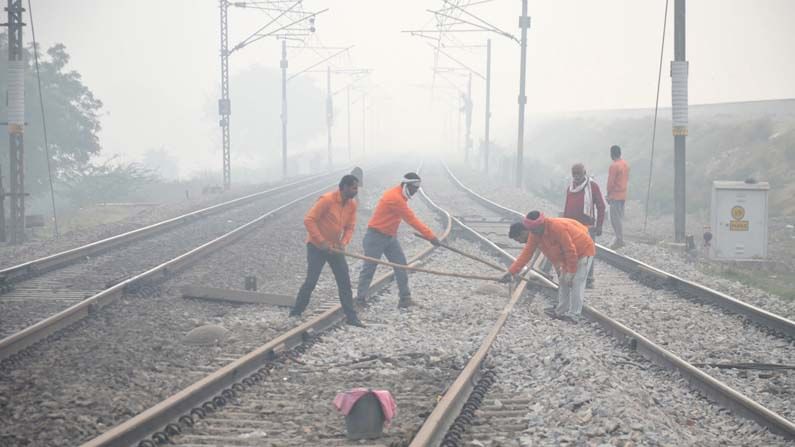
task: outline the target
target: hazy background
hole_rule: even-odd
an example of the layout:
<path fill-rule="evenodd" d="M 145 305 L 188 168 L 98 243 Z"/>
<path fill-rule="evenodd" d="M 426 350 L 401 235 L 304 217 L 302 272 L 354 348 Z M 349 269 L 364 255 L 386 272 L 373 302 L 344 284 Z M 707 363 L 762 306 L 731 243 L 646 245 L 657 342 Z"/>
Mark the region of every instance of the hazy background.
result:
<path fill-rule="evenodd" d="M 216 105 L 219 94 L 219 12 L 217 0 L 33 0 L 38 39 L 45 48 L 60 41 L 71 56 L 70 67 L 81 74 L 85 83 L 104 104 L 100 137 L 103 157 L 119 156 L 135 162 L 154 149 L 176 158 L 178 164 L 162 175 L 183 177 L 202 170 L 217 170 L 220 166 L 220 135 Z M 654 107 L 664 1 L 613 0 L 599 1 L 550 0 L 529 2 L 532 27 L 529 32 L 527 91 L 530 128 L 538 115 L 569 111 Z M 458 96 L 437 77 L 433 104 L 429 87 L 432 77 L 433 53 L 423 40 L 400 32 L 407 29 L 431 29 L 426 8 L 440 8 L 441 2 L 426 0 L 305 0 L 305 10 L 331 9 L 317 19 L 318 40 L 327 45 L 355 45 L 348 57 L 335 60 L 334 67 L 362 67 L 374 70 L 368 82 L 369 156 L 400 150 L 447 150 L 455 143 Z M 687 2 L 687 58 L 690 62 L 690 104 L 696 104 L 795 97 L 795 2 L 788 0 L 702 0 Z M 280 43 L 269 37 L 231 56 L 232 98 L 232 168 L 280 162 L 279 101 L 279 73 Z M 493 141 L 509 149 L 515 145 L 519 46 L 501 36 L 460 35 L 468 44 L 493 39 Z M 290 83 L 290 99 L 307 107 L 290 110 L 291 152 L 325 148 L 324 74 L 308 74 Z M 495 25 L 516 34 L 521 2 L 517 0 L 497 0 L 472 9 Z M 234 45 L 265 21 L 261 12 L 230 8 L 230 45 Z M 334 129 L 335 155 L 339 160 L 346 150 L 345 95 L 335 97 L 336 125 Z M 673 4 L 671 0 L 660 104 L 670 105 L 669 61 L 673 58 Z M 473 137 L 476 146 L 483 132 L 483 82 L 473 79 Z M 290 71 L 294 72 L 319 60 L 312 51 L 291 50 Z M 471 53 L 455 52 L 461 60 L 484 72 L 485 50 L 473 49 Z M 356 102 L 352 119 L 354 152 L 361 148 L 361 104 Z M 347 83 L 345 76 L 334 76 L 334 90 Z M 659 131 L 662 138 L 670 139 L 670 124 Z M 548 149 L 530 147 L 526 150 L 542 155 Z M 452 78 L 463 89 L 465 79 Z M 31 42 L 28 27 L 25 40 Z M 439 65 L 453 66 L 449 60 Z"/>

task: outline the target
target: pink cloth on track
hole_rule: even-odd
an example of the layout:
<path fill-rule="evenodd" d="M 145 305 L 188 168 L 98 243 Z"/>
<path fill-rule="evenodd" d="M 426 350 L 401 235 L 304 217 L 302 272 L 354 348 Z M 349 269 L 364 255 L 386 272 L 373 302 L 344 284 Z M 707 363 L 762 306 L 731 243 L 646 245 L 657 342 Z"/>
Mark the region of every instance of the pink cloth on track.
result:
<path fill-rule="evenodd" d="M 355 403 L 362 397 L 371 391 L 376 396 L 380 403 L 385 419 L 387 428 L 396 414 L 396 404 L 390 392 L 386 390 L 373 390 L 365 388 L 355 388 L 345 392 L 338 393 L 333 402 L 336 409 L 344 415 L 348 415 Z"/>

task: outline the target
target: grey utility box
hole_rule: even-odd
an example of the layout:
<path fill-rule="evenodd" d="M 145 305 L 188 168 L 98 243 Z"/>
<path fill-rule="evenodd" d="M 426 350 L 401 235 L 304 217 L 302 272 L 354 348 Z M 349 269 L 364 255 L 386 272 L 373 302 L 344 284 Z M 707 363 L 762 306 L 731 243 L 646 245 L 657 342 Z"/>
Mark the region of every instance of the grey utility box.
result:
<path fill-rule="evenodd" d="M 713 235 L 710 252 L 710 258 L 718 260 L 757 260 L 766 258 L 768 241 L 768 196 L 769 186 L 768 182 L 714 181 L 712 190 L 711 209 L 711 227 Z"/>

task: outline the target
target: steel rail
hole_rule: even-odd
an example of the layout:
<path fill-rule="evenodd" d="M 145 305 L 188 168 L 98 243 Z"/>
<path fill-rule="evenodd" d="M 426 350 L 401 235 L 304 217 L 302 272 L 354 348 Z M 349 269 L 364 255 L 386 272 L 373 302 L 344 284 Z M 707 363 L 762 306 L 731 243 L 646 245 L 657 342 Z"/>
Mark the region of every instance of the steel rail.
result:
<path fill-rule="evenodd" d="M 304 323 L 278 336 L 256 349 L 212 373 L 163 401 L 120 424 L 82 445 L 84 447 L 114 447 L 134 444 L 143 440 L 197 407 L 225 392 L 229 393 L 233 392 L 231 387 L 241 385 L 241 381 L 278 357 L 281 353 L 291 350 L 309 340 L 314 336 L 341 322 L 345 318 L 340 305 L 335 306 Z M 374 292 L 386 286 L 395 274 L 391 271 L 380 275 L 373 283 L 369 291 Z M 451 232 L 453 223 L 451 216 L 439 208 L 435 208 L 446 221 L 446 227 L 439 239 L 444 241 Z M 430 245 L 409 261 L 408 265 L 413 265 L 422 260 L 437 247 Z"/>
<path fill-rule="evenodd" d="M 120 298 L 126 290 L 137 285 L 153 280 L 163 279 L 201 258 L 205 254 L 212 252 L 230 244 L 246 234 L 256 229 L 256 225 L 272 217 L 278 213 L 306 199 L 314 196 L 335 186 L 336 184 L 326 184 L 321 188 L 310 192 L 265 213 L 259 217 L 189 251 L 125 280 L 49 317 L 5 338 L 0 341 L 0 360 L 6 359 L 52 334 L 69 326 L 104 307 Z"/>
<path fill-rule="evenodd" d="M 458 416 L 482 374 L 482 370 L 486 357 L 519 299 L 520 299 L 526 288 L 528 281 L 519 281 L 516 288 L 512 290 L 510 300 L 501 311 L 496 321 L 476 352 L 471 357 L 461 372 L 439 401 L 410 442 L 409 447 L 422 447 L 440 444 L 450 427 Z M 514 262 L 515 258 L 490 240 L 459 220 L 453 217 L 454 223 L 462 229 L 466 238 L 479 243 L 486 248 L 497 252 L 504 263 Z M 538 278 L 540 284 L 550 287 L 554 287 L 554 283 L 531 269 L 526 274 Z M 434 207 L 439 207 L 423 192 L 424 198 Z M 539 259 L 537 255 L 531 262 L 533 266 Z"/>
<path fill-rule="evenodd" d="M 596 322 L 615 337 L 630 344 L 635 351 L 654 363 L 678 372 L 695 388 L 714 401 L 728 408 L 736 414 L 753 420 L 772 431 L 789 439 L 795 439 L 795 423 L 774 412 L 740 392 L 734 389 L 649 339 L 638 332 L 615 320 L 588 305 L 583 304 L 583 315 L 590 320 Z M 445 417 L 436 417 L 425 422 L 431 424 L 425 431 L 433 435 L 425 435 L 427 440 L 441 440 L 458 412 L 452 412 L 452 406 L 448 404 L 448 408 L 438 410 L 445 413 Z M 459 181 L 445 164 L 447 172 L 457 185 L 478 201 L 496 210 L 505 210 L 506 214 L 518 215 L 522 214 L 497 204 L 476 193 Z M 469 386 L 447 391 L 465 394 L 461 396 L 451 396 L 447 401 L 465 402 L 473 385 Z M 436 445 L 433 441 L 423 444 L 411 444 L 414 445 Z M 643 268 L 651 268 L 645 264 L 639 263 Z M 473 358 L 471 362 L 483 361 Z M 611 253 L 621 256 L 611 250 Z M 466 388 L 471 389 L 467 393 Z M 693 284 L 697 287 L 703 286 Z"/>
<path fill-rule="evenodd" d="M 281 185 L 191 212 L 97 241 L 57 253 L 9 267 L 0 269 L 0 282 L 4 285 L 12 284 L 77 262 L 88 256 L 92 256 L 105 251 L 149 237 L 162 232 L 229 209 L 234 208 L 291 188 L 317 181 L 330 175 L 322 174 Z"/>
<path fill-rule="evenodd" d="M 638 272 L 655 276 L 659 279 L 669 288 L 694 301 L 713 305 L 748 319 L 776 333 L 795 340 L 795 322 L 789 319 L 762 309 L 700 284 L 695 283 L 625 255 L 620 254 L 597 243 L 597 258 L 619 269 L 629 273 Z M 461 182 L 452 172 L 446 164 L 443 165 L 452 180 L 458 187 L 474 197 L 477 201 L 491 209 L 506 216 L 512 217 L 523 218 L 523 214 L 498 204 L 476 193 Z"/>

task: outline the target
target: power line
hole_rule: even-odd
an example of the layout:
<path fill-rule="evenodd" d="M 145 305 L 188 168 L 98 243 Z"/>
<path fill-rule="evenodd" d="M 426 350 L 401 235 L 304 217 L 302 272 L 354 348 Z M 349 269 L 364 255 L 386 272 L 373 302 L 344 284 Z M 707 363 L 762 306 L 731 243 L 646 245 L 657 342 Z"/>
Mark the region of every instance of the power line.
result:
<path fill-rule="evenodd" d="M 650 192 L 652 184 L 653 162 L 654 158 L 656 135 L 657 120 L 662 68 L 664 52 L 665 39 L 667 23 L 667 17 L 669 1 L 666 0 L 665 6 L 664 19 L 661 42 L 660 60 L 659 64 L 657 86 L 654 115 L 652 140 L 651 145 L 651 150 L 649 166 L 649 174 L 645 204 L 644 221 L 643 231 L 646 232 L 650 197 Z"/>
<path fill-rule="evenodd" d="M 41 82 L 38 55 L 38 46 L 36 38 L 35 31 L 31 0 L 28 0 L 28 11 L 30 20 L 32 37 L 34 49 L 34 57 L 37 80 L 43 131 L 46 161 L 51 199 L 52 210 L 54 229 L 54 235 L 57 239 L 59 235 L 55 200 L 52 176 L 46 119 Z"/>

